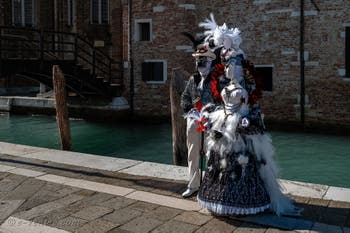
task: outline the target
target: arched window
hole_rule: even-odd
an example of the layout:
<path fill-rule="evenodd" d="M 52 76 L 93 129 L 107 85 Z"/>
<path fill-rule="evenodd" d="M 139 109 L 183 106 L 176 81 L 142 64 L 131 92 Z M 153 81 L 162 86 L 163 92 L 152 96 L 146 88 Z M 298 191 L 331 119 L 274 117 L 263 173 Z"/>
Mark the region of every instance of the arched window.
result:
<path fill-rule="evenodd" d="M 18 26 L 22 26 L 33 27 L 34 25 L 34 0 L 12 0 L 12 17 L 13 25 Z"/>

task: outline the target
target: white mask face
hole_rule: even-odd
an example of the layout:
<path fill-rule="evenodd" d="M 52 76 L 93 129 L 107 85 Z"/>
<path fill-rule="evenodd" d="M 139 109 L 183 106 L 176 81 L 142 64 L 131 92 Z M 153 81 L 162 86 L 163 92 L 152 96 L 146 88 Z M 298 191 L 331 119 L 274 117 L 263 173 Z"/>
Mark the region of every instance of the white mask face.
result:
<path fill-rule="evenodd" d="M 225 49 L 228 49 L 232 47 L 232 43 L 231 39 L 227 38 L 225 38 L 223 44 Z"/>
<path fill-rule="evenodd" d="M 211 63 L 212 63 L 211 59 L 208 58 L 207 61 L 204 66 L 198 66 L 198 69 L 197 67 L 199 74 L 200 72 L 201 76 L 209 74 L 211 67 Z"/>

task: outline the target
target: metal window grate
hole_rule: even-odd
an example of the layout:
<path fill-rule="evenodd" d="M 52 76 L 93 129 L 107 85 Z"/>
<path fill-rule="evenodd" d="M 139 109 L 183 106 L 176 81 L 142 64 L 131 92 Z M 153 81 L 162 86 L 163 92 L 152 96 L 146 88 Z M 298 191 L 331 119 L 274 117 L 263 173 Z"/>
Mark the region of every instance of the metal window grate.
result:
<path fill-rule="evenodd" d="M 12 13 L 13 25 L 18 26 L 22 26 L 33 27 L 34 25 L 34 0 L 13 0 L 12 3 Z"/>
<path fill-rule="evenodd" d="M 164 81 L 164 63 L 162 62 L 143 62 L 142 65 L 142 80 L 146 82 L 149 81 L 161 82 Z"/>
<path fill-rule="evenodd" d="M 266 91 L 272 91 L 273 89 L 273 67 L 266 67 L 260 66 L 262 67 L 255 67 L 256 72 L 257 76 L 261 77 L 262 78 L 263 90 Z"/>
<path fill-rule="evenodd" d="M 142 23 L 138 23 L 139 27 L 139 40 L 142 41 L 150 41 L 150 23 L 148 22 L 144 22 Z"/>
<path fill-rule="evenodd" d="M 109 1 L 107 0 L 101 0 L 101 23 L 106 24 L 108 23 L 109 19 L 109 9 L 108 4 L 109 6 Z"/>
<path fill-rule="evenodd" d="M 108 24 L 109 22 L 109 0 L 91 0 L 91 22 L 94 24 Z"/>

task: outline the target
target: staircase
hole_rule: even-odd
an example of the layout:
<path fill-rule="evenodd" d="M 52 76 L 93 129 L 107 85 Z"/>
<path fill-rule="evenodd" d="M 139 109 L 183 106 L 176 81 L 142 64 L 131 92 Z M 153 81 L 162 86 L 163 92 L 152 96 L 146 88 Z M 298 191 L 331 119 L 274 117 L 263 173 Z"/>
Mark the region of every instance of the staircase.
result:
<path fill-rule="evenodd" d="M 97 49 L 88 41 L 79 34 L 73 33 L 60 32 L 1 26 L 0 29 L 0 78 L 12 75 L 37 81 L 53 89 L 52 78 L 52 65 L 59 65 L 65 76 L 68 92 L 84 98 L 91 96 L 102 96 L 110 99 L 110 98 L 121 95 L 122 83 L 121 62 L 117 62 L 112 59 L 105 53 Z"/>

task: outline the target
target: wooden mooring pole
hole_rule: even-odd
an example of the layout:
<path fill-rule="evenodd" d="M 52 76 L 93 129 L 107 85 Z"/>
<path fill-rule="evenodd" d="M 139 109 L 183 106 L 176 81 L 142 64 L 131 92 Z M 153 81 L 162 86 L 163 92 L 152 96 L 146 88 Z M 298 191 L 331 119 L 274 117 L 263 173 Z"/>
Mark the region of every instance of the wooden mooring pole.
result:
<path fill-rule="evenodd" d="M 58 126 L 60 137 L 61 145 L 61 149 L 70 151 L 72 149 L 71 140 L 69 121 L 68 110 L 66 98 L 66 94 L 65 79 L 63 74 L 58 65 L 54 65 L 53 68 L 53 83 L 55 99 L 56 111 L 56 115 Z"/>
<path fill-rule="evenodd" d="M 173 150 L 173 163 L 176 165 L 187 166 L 187 154 L 186 133 L 186 122 L 183 116 L 183 111 L 180 105 L 181 99 L 181 95 L 185 88 L 185 81 L 189 76 L 189 74 L 182 70 L 178 69 L 174 69 L 173 74 L 171 78 L 170 89 L 171 115 L 172 123 L 172 128 Z"/>

